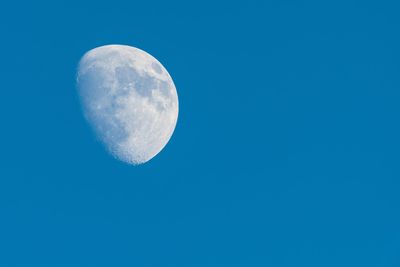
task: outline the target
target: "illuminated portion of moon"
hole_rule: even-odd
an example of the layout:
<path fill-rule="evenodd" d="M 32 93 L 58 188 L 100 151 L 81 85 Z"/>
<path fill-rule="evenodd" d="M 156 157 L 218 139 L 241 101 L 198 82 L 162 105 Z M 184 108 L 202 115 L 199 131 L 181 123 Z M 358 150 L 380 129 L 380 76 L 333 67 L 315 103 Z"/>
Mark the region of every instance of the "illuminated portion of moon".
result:
<path fill-rule="evenodd" d="M 77 85 L 85 116 L 98 137 L 112 155 L 120 160 L 133 165 L 144 163 L 150 160 L 162 150 L 171 137 L 175 128 L 178 116 L 178 98 L 175 86 L 169 74 L 162 64 L 149 54 L 139 49 L 123 45 L 105 45 L 89 51 L 80 59 L 77 77 Z"/>

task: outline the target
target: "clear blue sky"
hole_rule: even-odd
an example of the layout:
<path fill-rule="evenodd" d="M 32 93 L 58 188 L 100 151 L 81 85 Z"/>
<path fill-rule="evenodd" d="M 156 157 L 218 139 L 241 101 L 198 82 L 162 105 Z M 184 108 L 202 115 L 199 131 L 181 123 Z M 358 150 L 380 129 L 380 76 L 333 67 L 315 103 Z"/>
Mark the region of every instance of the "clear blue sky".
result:
<path fill-rule="evenodd" d="M 400 4 L 395 1 L 176 1 L 5 1 L 0 7 L 1 52 L 1 93 L 0 242 L 0 267 L 27 266 L 165 267 L 212 266 L 243 267 L 400 266 L 400 129 L 399 125 L 400 111 Z M 180 101 L 180 116 L 175 133 L 166 148 L 148 164 L 132 167 L 113 159 L 95 139 L 82 114 L 75 86 L 75 77 L 78 60 L 88 49 L 107 44 L 124 44 L 138 47 L 158 58 L 174 78 Z"/>

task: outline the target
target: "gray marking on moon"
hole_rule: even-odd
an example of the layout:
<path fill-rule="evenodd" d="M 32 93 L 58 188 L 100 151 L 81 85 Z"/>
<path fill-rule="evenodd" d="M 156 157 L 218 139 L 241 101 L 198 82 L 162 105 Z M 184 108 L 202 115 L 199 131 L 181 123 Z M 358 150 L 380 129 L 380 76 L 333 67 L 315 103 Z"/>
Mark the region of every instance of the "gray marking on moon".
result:
<path fill-rule="evenodd" d="M 153 69 L 159 74 L 163 73 L 162 72 L 162 70 L 158 63 L 153 62 L 152 65 Z"/>
<path fill-rule="evenodd" d="M 178 99 L 175 87 L 171 78 L 168 73 L 157 60 L 145 52 L 132 47 L 117 45 L 111 45 L 93 49 L 84 55 L 80 61 L 77 80 L 80 95 L 86 118 L 92 126 L 97 135 L 111 153 L 120 160 L 133 164 L 138 164 L 146 162 L 159 153 L 169 140 L 174 130 L 178 114 Z"/>
<path fill-rule="evenodd" d="M 153 77 L 147 74 L 140 75 L 134 68 L 128 67 L 117 67 L 115 70 L 116 74 L 116 78 L 119 84 L 123 91 L 121 94 L 126 93 L 128 94 L 130 90 L 134 90 L 141 96 L 147 98 L 151 102 L 155 104 L 160 111 L 166 109 L 162 102 L 155 100 L 152 96 L 154 91 L 158 91 L 167 98 L 171 95 L 169 95 L 169 88 L 168 83 L 164 81 L 160 81 Z M 153 68 L 155 64 L 159 68 L 158 64 L 152 63 Z"/>

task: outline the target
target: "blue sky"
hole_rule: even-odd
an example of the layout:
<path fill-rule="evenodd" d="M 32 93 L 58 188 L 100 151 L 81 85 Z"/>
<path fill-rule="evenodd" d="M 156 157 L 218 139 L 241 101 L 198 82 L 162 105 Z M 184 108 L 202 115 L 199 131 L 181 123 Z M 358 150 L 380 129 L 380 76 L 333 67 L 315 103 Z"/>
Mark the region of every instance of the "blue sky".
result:
<path fill-rule="evenodd" d="M 0 183 L 0 266 L 292 266 L 400 266 L 400 260 L 400 176 L 399 163 L 400 69 L 399 4 L 394 1 L 208 1 L 115 1 L 38 1 L 1 4 L 0 19 L 2 57 L 1 152 Z M 152 54 L 166 67 L 173 78 L 179 94 L 180 112 L 176 130 L 167 147 L 155 158 L 145 165 L 133 167 L 113 159 L 96 140 L 82 114 L 75 85 L 76 70 L 79 59 L 88 49 L 107 44 L 123 44 L 135 46 Z"/>

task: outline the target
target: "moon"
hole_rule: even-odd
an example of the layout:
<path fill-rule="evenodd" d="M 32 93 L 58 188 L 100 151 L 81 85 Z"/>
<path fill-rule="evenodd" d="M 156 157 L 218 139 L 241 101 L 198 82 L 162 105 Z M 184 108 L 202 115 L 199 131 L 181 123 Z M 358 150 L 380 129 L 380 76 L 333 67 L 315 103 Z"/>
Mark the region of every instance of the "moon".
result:
<path fill-rule="evenodd" d="M 77 86 L 84 114 L 99 140 L 103 143 L 108 151 L 116 158 L 129 164 L 137 165 L 147 162 L 159 153 L 169 141 L 174 131 L 178 116 L 178 98 L 176 88 L 170 75 L 161 63 L 152 56 L 144 51 L 134 47 L 123 45 L 105 45 L 91 50 L 84 54 L 79 63 L 77 75 Z"/>

